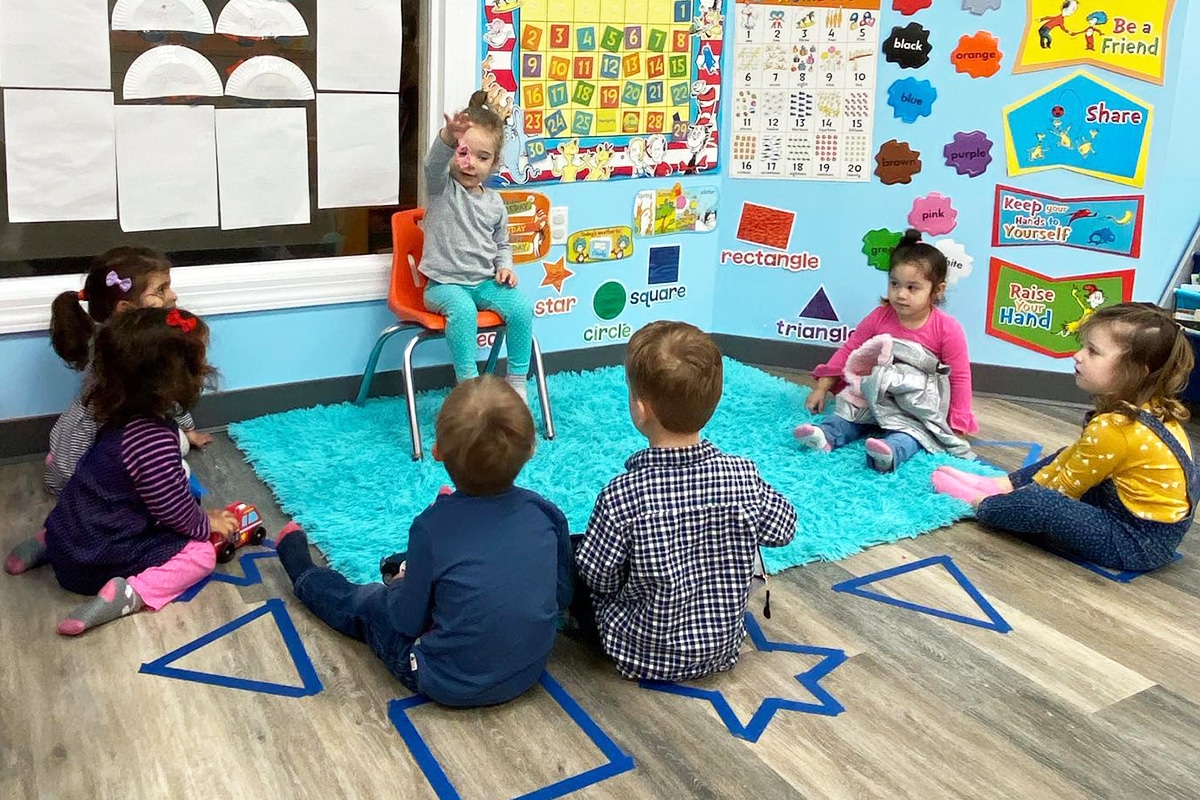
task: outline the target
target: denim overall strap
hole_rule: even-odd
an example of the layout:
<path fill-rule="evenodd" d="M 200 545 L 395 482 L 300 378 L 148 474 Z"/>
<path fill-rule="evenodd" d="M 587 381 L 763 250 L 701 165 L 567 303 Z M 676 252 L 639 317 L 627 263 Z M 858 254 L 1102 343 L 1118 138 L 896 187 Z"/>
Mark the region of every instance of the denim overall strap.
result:
<path fill-rule="evenodd" d="M 1196 464 L 1183 447 L 1181 443 L 1166 427 L 1161 421 L 1144 410 L 1138 410 L 1138 421 L 1156 433 L 1176 457 L 1185 475 L 1187 494 L 1189 502 L 1189 511 L 1186 519 L 1190 520 L 1195 512 L 1200 493 L 1200 478 L 1197 474 Z"/>

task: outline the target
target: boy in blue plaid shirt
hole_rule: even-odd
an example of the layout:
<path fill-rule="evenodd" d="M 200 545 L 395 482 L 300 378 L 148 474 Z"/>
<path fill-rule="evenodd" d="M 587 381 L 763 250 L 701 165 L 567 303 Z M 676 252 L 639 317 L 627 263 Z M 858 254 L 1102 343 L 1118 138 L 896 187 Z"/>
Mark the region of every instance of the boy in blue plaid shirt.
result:
<path fill-rule="evenodd" d="M 576 568 L 590 591 L 600 643 L 625 678 L 680 681 L 733 668 L 745 635 L 744 618 L 759 546 L 783 546 L 793 539 L 797 515 L 791 503 L 762 479 L 752 461 L 724 454 L 698 433 L 712 416 L 722 394 L 723 374 L 721 354 L 709 335 L 686 323 L 661 321 L 644 326 L 630 339 L 625 362 L 632 420 L 651 445 L 627 459 L 626 472 L 613 479 L 599 496 L 576 555 Z M 589 627 L 589 608 L 576 611 L 583 628 Z"/>

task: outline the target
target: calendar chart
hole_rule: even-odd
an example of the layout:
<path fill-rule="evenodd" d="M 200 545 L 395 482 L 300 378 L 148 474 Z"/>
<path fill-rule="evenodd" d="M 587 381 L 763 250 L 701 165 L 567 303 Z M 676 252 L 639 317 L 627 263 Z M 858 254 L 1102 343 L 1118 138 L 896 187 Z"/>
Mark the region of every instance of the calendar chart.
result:
<path fill-rule="evenodd" d="M 717 116 L 721 86 L 721 62 L 724 19 L 721 0 L 485 0 L 482 85 L 506 118 L 506 144 L 502 157 L 501 180 L 515 184 L 546 181 L 607 180 L 620 177 L 653 177 L 715 169 L 718 151 Z"/>
<path fill-rule="evenodd" d="M 739 1 L 735 4 L 732 101 L 729 128 L 731 139 L 731 177 L 866 182 L 871 174 L 872 142 L 881 0 L 845 0 L 840 4 L 786 0 Z"/>

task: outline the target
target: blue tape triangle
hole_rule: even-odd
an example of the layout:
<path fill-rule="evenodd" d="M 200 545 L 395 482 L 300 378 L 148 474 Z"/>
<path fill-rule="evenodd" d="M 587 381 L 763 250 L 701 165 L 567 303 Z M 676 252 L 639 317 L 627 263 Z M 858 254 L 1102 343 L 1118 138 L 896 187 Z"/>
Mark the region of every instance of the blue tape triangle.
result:
<path fill-rule="evenodd" d="M 141 667 L 140 673 L 212 685 L 291 697 L 304 697 L 319 693 L 323 687 L 282 600 L 274 597 L 257 608 Z M 302 683 L 301 687 L 178 668 L 169 665 L 269 613 L 273 617 Z"/>
<path fill-rule="evenodd" d="M 961 571 L 948 555 L 941 555 L 902 565 L 872 574 L 851 579 L 832 586 L 833 591 L 850 594 L 949 620 L 1003 633 L 1010 632 L 1012 628 Z M 868 590 L 862 587 L 893 577 L 937 565 L 943 566 L 955 579 L 961 587 L 987 617 L 986 621 L 944 610 L 902 600 Z"/>

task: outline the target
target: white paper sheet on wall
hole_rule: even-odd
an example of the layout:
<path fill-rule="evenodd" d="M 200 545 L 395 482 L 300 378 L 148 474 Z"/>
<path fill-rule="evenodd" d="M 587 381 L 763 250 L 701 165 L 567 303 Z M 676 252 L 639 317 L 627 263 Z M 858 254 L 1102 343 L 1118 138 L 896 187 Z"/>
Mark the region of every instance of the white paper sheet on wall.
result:
<path fill-rule="evenodd" d="M 400 171 L 399 154 L 399 95 L 317 93 L 317 134 L 318 208 L 331 208 L 394 205 L 398 203 Z"/>
<path fill-rule="evenodd" d="M 109 44 L 108 0 L 0 0 L 0 85 L 7 87 L 109 90 L 112 85 Z"/>
<path fill-rule="evenodd" d="M 110 92 L 8 89 L 4 91 L 5 141 L 9 222 L 109 220 L 117 217 L 116 178 L 114 133 L 114 95 Z"/>
<path fill-rule="evenodd" d="M 215 122 L 213 106 L 131 106 L 116 107 L 116 143 L 119 217 L 122 230 L 127 232 L 153 230 L 213 227 L 219 225 Z"/>
<path fill-rule="evenodd" d="M 399 92 L 400 83 L 402 36 L 401 0 L 317 0 L 317 91 Z"/>
<path fill-rule="evenodd" d="M 307 126 L 307 111 L 303 108 L 264 108 L 260 109 L 221 109 L 216 112 L 216 127 L 221 226 L 224 230 L 307 223 L 310 219 Z"/>

